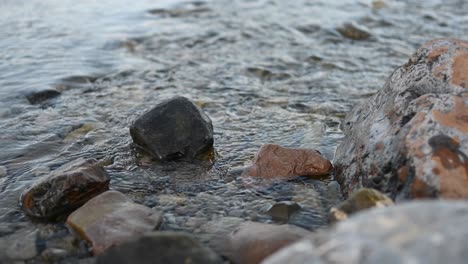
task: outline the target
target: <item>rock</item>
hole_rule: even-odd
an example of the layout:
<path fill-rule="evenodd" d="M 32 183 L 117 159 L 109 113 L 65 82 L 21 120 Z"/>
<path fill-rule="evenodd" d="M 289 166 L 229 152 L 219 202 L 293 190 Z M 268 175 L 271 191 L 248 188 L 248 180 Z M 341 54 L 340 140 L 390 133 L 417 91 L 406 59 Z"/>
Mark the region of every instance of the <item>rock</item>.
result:
<path fill-rule="evenodd" d="M 15 233 L 4 237 L 0 237 L 0 263 L 12 263 L 13 261 L 26 260 L 30 259 L 34 257 L 38 254 L 38 250 L 36 245 L 37 235 L 38 234 L 37 229 L 28 227 L 15 231 Z"/>
<path fill-rule="evenodd" d="M 110 179 L 104 168 L 100 166 L 95 159 L 80 159 L 65 164 L 27 189 L 22 193 L 21 200 L 22 206 L 26 214 L 32 217 L 42 219 L 53 219 L 66 214 L 81 206 L 90 199 L 108 189 Z"/>
<path fill-rule="evenodd" d="M 135 263 L 144 264 L 188 263 L 193 264 L 220 264 L 224 261 L 210 249 L 204 246 L 190 235 L 182 233 L 170 232 L 155 232 L 143 236 L 134 241 L 128 242 L 117 247 L 111 249 L 102 255 L 98 256 L 96 264 L 131 264 Z"/>
<path fill-rule="evenodd" d="M 280 221 L 288 221 L 288 220 L 291 216 L 302 208 L 298 203 L 291 201 L 282 201 L 274 204 L 268 209 L 267 214 L 271 216 L 272 216 L 273 220 Z"/>
<path fill-rule="evenodd" d="M 468 246 L 468 229 L 463 228 L 468 218 L 468 201 L 433 201 L 410 202 L 377 210 L 371 210 L 355 215 L 344 221 L 340 222 L 331 229 L 313 235 L 279 251 L 266 260 L 262 264 L 275 264 L 286 259 L 288 264 L 316 263 L 338 263 L 357 264 L 386 263 L 406 263 L 427 264 L 446 263 L 457 264 L 466 263 Z M 314 261 L 303 262 L 307 257 Z M 321 259 L 316 261 L 317 257 Z"/>
<path fill-rule="evenodd" d="M 272 144 L 264 144 L 257 153 L 253 160 L 253 164 L 246 169 L 243 174 L 247 176 L 267 178 L 285 178 L 297 176 L 321 176 L 329 174 L 331 172 L 332 168 L 330 161 L 325 158 L 318 151 L 311 149 L 295 148 L 287 148 Z"/>
<path fill-rule="evenodd" d="M 271 255 L 261 262 L 263 264 L 286 264 L 284 263 L 293 264 L 323 264 L 323 262 L 318 254 L 313 242 L 308 239 L 304 239 L 287 246 L 282 249 Z"/>
<path fill-rule="evenodd" d="M 231 233 L 237 229 L 241 224 L 245 222 L 242 218 L 234 217 L 221 217 L 221 218 L 209 221 L 203 224 L 200 228 L 201 234 L 198 236 L 202 242 L 206 243 L 220 255 L 226 256 L 229 255 L 230 249 L 227 238 L 229 237 Z"/>
<path fill-rule="evenodd" d="M 372 35 L 368 29 L 353 22 L 349 22 L 345 23 L 336 30 L 342 35 L 347 38 L 354 40 L 365 40 L 371 37 L 371 35 Z"/>
<path fill-rule="evenodd" d="M 4 166 L 0 166 L 0 178 L 5 177 L 8 173 L 7 167 Z"/>
<path fill-rule="evenodd" d="M 362 187 L 370 187 L 388 194 L 394 199 L 429 198 L 468 198 L 468 89 L 468 42 L 449 39 L 437 39 L 424 44 L 410 59 L 408 63 L 394 71 L 382 90 L 351 111 L 342 123 L 342 129 L 345 135 L 343 142 L 338 146 L 335 157 L 336 178 L 342 188 L 342 192 L 346 195 Z"/>
<path fill-rule="evenodd" d="M 195 104 L 186 98 L 182 97 L 175 97 L 160 103 L 137 119 L 130 127 L 130 133 L 134 142 L 145 150 L 152 154 L 157 158 L 163 160 L 169 160 L 183 158 L 191 159 L 212 149 L 214 140 L 212 123 L 209 117 Z"/>
<path fill-rule="evenodd" d="M 46 89 L 44 90 L 36 91 L 28 93 L 26 96 L 26 97 L 30 104 L 39 104 L 43 103 L 48 100 L 52 99 L 59 96 L 61 94 L 59 91 L 52 89 Z"/>
<path fill-rule="evenodd" d="M 394 205 L 393 201 L 390 198 L 376 190 L 367 188 L 362 188 L 355 192 L 345 201 L 334 207 L 330 209 L 329 219 L 332 221 L 337 221 L 347 219 L 349 215 L 350 215 L 363 210 L 375 207 L 384 207 Z"/>
<path fill-rule="evenodd" d="M 227 237 L 227 244 L 229 249 L 226 253 L 226 255 L 233 263 L 240 264 L 256 264 L 261 262 L 265 258 L 272 254 L 281 248 L 301 239 L 310 233 L 309 231 L 292 225 L 275 225 L 252 222 L 246 222 L 241 225 Z"/>
<path fill-rule="evenodd" d="M 67 220 L 67 224 L 75 230 L 81 237 L 85 239 L 92 245 L 94 254 L 98 255 L 110 248 L 136 238 L 146 233 L 157 229 L 162 224 L 162 215 L 156 211 L 144 206 L 135 203 L 123 194 L 119 192 L 111 190 L 103 193 L 90 200 L 84 205 L 71 214 Z"/>

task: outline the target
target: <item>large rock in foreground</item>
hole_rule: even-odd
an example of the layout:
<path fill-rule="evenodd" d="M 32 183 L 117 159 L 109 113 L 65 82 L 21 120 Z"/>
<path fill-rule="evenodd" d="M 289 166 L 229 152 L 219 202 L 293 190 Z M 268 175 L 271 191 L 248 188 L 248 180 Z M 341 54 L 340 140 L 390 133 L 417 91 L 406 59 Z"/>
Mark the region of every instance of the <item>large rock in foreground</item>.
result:
<path fill-rule="evenodd" d="M 57 169 L 50 175 L 39 181 L 24 191 L 21 197 L 22 206 L 26 214 L 32 217 L 42 219 L 53 219 L 69 213 L 82 205 L 92 198 L 108 189 L 110 179 L 104 168 L 94 159 L 79 159 L 63 165 Z"/>
<path fill-rule="evenodd" d="M 162 222 L 162 215 L 156 211 L 144 206 L 135 203 L 120 192 L 114 191 L 107 191 L 89 201 L 70 215 L 67 220 L 67 224 L 73 228 L 76 232 L 89 242 L 92 246 L 94 254 L 100 254 L 110 248 L 136 238 L 146 233 L 158 229 Z"/>
<path fill-rule="evenodd" d="M 419 201 L 396 206 L 367 211 L 356 215 L 338 224 L 332 229 L 322 234 L 313 236 L 308 240 L 303 240 L 281 250 L 264 261 L 263 264 L 278 264 L 282 263 L 295 264 L 312 263 L 357 264 L 386 263 L 405 264 L 403 263 L 430 264 L 446 263 L 457 264 L 467 263 L 468 255 L 468 229 L 463 227 L 468 220 L 468 203 L 452 201 Z"/>
<path fill-rule="evenodd" d="M 185 97 L 175 97 L 162 102 L 136 120 L 130 127 L 130 133 L 132 138 L 135 143 L 159 159 L 166 160 L 185 158 L 192 159 L 213 147 L 213 127 L 210 118 L 196 105 Z"/>
<path fill-rule="evenodd" d="M 383 89 L 349 113 L 341 125 L 345 135 L 344 141 L 337 148 L 334 165 L 337 179 L 341 185 L 343 193 L 347 195 L 357 188 L 366 187 L 374 188 L 389 194 L 394 199 L 427 198 L 468 198 L 468 88 L 468 42 L 459 40 L 439 39 L 426 43 L 411 57 L 407 64 L 393 72 Z"/>
<path fill-rule="evenodd" d="M 228 250 L 224 253 L 233 263 L 240 264 L 255 264 L 260 263 L 263 259 L 272 254 L 281 248 L 293 243 L 312 233 L 304 229 L 291 225 L 275 225 L 250 222 L 246 222 L 241 225 L 225 239 L 227 239 Z"/>
<path fill-rule="evenodd" d="M 223 263 L 220 257 L 214 253 L 211 249 L 205 247 L 191 236 L 187 234 L 172 232 L 155 232 L 143 236 L 134 241 L 128 242 L 112 249 L 97 258 L 97 264 L 131 264 L 135 263 L 142 264 L 162 264 L 175 263 L 206 264 L 219 264 Z"/>
<path fill-rule="evenodd" d="M 288 148 L 273 144 L 264 144 L 257 153 L 253 160 L 253 164 L 246 169 L 243 174 L 247 176 L 267 178 L 285 178 L 297 176 L 321 176 L 329 174 L 332 169 L 331 163 L 317 151 L 312 149 L 296 148 Z"/>

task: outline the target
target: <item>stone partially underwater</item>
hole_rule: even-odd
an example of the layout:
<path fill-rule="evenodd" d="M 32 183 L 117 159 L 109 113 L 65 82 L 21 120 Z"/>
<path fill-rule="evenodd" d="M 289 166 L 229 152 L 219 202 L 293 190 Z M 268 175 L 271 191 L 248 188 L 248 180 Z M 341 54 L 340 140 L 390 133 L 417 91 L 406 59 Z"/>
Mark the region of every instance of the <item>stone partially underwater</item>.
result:
<path fill-rule="evenodd" d="M 393 72 L 382 90 L 351 111 L 342 123 L 342 129 L 345 135 L 343 142 L 337 148 L 334 165 L 337 179 L 345 196 L 362 187 L 374 188 L 388 194 L 394 199 L 429 198 L 468 198 L 468 42 L 450 39 L 436 39 L 425 44 L 413 55 L 407 63 Z"/>

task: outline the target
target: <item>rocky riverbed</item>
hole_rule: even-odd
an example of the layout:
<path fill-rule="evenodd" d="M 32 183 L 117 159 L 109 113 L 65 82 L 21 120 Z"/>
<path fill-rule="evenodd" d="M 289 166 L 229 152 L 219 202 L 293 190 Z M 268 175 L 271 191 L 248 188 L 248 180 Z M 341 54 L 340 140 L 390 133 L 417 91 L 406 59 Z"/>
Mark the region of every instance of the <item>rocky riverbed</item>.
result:
<path fill-rule="evenodd" d="M 463 1 L 341 1 L 337 3 L 326 1 L 172 1 L 131 3 L 124 0 L 88 4 L 49 0 L 24 4 L 7 1 L 1 11 L 3 59 L 0 63 L 0 143 L 0 263 L 147 263 L 148 259 L 161 263 L 298 263 L 441 263 L 465 263 L 468 244 L 463 226 L 466 219 L 467 139 L 467 41 L 467 4 Z M 421 198 L 449 198 L 461 201 L 410 201 Z"/>

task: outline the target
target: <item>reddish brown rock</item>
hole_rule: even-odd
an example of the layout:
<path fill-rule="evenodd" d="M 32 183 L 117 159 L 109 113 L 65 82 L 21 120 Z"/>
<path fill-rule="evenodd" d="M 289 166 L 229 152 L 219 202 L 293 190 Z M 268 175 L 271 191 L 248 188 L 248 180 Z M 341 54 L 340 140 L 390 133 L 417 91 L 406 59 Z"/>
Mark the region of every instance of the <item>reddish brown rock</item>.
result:
<path fill-rule="evenodd" d="M 253 164 L 244 171 L 244 175 L 256 177 L 269 178 L 279 178 L 299 176 L 321 176 L 329 174 L 332 169 L 330 161 L 325 158 L 318 151 L 311 149 L 295 148 L 287 148 L 272 144 L 264 144 L 260 149 L 253 160 Z"/>
<path fill-rule="evenodd" d="M 136 238 L 146 233 L 157 229 L 162 222 L 162 215 L 156 211 L 144 206 L 135 203 L 120 192 L 114 191 L 107 191 L 89 201 L 70 215 L 67 220 L 67 224 L 91 244 L 95 255 L 101 254 L 108 249 Z"/>
<path fill-rule="evenodd" d="M 103 192 L 108 190 L 110 178 L 103 167 L 94 159 L 79 159 L 62 166 L 54 171 L 48 176 L 39 181 L 23 192 L 21 198 L 22 206 L 26 214 L 32 217 L 42 219 L 53 219 L 66 214 L 81 206 L 90 199 Z"/>
<path fill-rule="evenodd" d="M 236 264 L 255 264 L 259 263 L 264 259 L 278 250 L 288 245 L 297 241 L 306 236 L 311 234 L 309 231 L 292 225 L 275 225 L 250 222 L 246 222 L 229 235 L 227 243 L 229 249 L 225 255 Z"/>
<path fill-rule="evenodd" d="M 468 198 L 468 94 L 466 79 L 468 75 L 467 59 L 468 49 L 468 42 L 448 39 L 438 39 L 426 43 L 412 56 L 407 64 L 399 68 L 392 74 L 382 90 L 351 111 L 341 125 L 346 137 L 336 150 L 335 160 L 336 178 L 341 184 L 343 193 L 347 195 L 357 188 L 366 187 L 375 188 L 388 194 L 394 199 L 429 198 Z"/>

